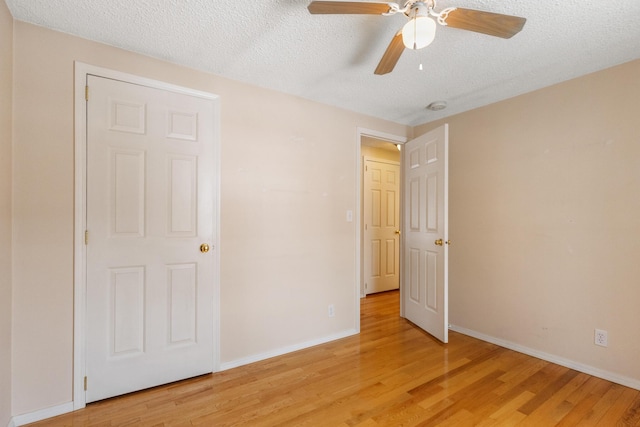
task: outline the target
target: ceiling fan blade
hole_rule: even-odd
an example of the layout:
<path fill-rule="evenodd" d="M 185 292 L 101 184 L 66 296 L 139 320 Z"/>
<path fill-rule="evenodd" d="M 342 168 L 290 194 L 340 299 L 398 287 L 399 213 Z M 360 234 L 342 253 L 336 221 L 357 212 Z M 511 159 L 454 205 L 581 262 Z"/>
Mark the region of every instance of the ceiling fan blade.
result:
<path fill-rule="evenodd" d="M 457 8 L 449 12 L 445 20 L 447 26 L 472 31 L 503 38 L 510 38 L 521 31 L 526 21 L 525 18 L 475 10 L 461 8 Z"/>
<path fill-rule="evenodd" d="M 354 2 L 332 1 L 313 1 L 309 4 L 308 9 L 311 14 L 383 14 L 390 11 L 390 7 L 388 3 L 366 2 Z"/>
<path fill-rule="evenodd" d="M 374 73 L 374 74 L 379 75 L 383 75 L 388 73 L 393 70 L 401 55 L 405 48 L 402 37 L 402 33 L 400 30 L 393 38 L 386 50 Z"/>

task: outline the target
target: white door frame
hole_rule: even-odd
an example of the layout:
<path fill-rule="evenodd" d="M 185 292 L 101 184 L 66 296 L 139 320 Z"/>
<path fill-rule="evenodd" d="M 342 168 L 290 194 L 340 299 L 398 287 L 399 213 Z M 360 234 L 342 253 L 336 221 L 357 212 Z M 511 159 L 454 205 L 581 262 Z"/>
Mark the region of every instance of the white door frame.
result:
<path fill-rule="evenodd" d="M 362 297 L 361 292 L 362 272 L 361 233 L 362 221 L 361 202 L 363 189 L 361 183 L 363 168 L 361 145 L 362 137 L 369 137 L 395 144 L 404 144 L 409 139 L 403 136 L 391 134 L 365 128 L 357 127 L 356 132 L 356 193 L 355 210 L 356 254 L 355 258 L 356 264 L 356 278 L 354 286 L 355 298 L 355 329 L 358 334 L 360 331 L 360 300 Z M 402 210 L 402 197 L 399 204 Z M 402 195 L 402 181 L 401 183 L 401 197 Z M 402 286 L 399 291 L 402 293 Z M 401 304 L 401 314 L 402 312 L 402 302 Z"/>
<path fill-rule="evenodd" d="M 214 104 L 214 136 L 213 147 L 215 167 L 213 187 L 216 193 L 214 199 L 214 235 L 213 239 L 214 249 L 214 329 L 214 371 L 219 371 L 220 367 L 220 194 L 220 103 L 219 96 L 206 92 L 191 89 L 75 61 L 74 100 L 74 145 L 75 163 L 74 182 L 75 186 L 74 204 L 74 310 L 73 333 L 74 337 L 73 352 L 73 406 L 74 410 L 86 407 L 86 397 L 84 389 L 84 380 L 86 373 L 86 275 L 86 250 L 85 241 L 86 219 L 86 153 L 87 118 L 85 91 L 87 75 L 93 75 L 183 94 L 212 100 Z"/>

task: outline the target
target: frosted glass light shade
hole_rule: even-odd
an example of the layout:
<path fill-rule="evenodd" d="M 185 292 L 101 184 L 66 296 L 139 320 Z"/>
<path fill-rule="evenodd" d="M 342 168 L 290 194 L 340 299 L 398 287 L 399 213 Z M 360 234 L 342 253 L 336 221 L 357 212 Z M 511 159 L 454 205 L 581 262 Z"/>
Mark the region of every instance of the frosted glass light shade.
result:
<path fill-rule="evenodd" d="M 403 42 L 406 48 L 411 49 L 420 49 L 425 47 L 432 43 L 435 37 L 436 27 L 436 22 L 428 16 L 417 16 L 406 23 L 403 28 L 402 31 Z"/>

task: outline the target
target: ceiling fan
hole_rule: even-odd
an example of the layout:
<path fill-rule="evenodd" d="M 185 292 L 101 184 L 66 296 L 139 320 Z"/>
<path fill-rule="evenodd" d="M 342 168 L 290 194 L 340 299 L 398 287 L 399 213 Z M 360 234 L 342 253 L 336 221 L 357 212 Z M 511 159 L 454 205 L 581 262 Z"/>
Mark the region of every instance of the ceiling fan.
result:
<path fill-rule="evenodd" d="M 503 38 L 510 38 L 522 30 L 527 19 L 520 17 L 462 8 L 449 7 L 439 12 L 435 11 L 435 0 L 408 0 L 401 8 L 397 3 L 332 1 L 312 1 L 308 7 L 310 14 L 368 14 L 389 16 L 398 13 L 404 13 L 409 19 L 402 29 L 398 31 L 391 41 L 376 69 L 374 74 L 381 75 L 391 72 L 394 68 L 405 48 L 414 49 L 420 49 L 429 45 L 435 37 L 436 21 L 441 25 L 485 34 Z"/>

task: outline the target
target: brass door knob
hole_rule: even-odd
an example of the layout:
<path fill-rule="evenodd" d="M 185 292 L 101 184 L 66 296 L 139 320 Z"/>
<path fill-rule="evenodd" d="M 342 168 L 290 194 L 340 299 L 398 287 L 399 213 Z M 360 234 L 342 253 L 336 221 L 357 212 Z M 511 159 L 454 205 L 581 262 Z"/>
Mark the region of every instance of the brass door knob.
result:
<path fill-rule="evenodd" d="M 200 250 L 202 253 L 206 253 L 210 250 L 210 246 L 208 244 L 204 243 L 200 245 Z"/>
<path fill-rule="evenodd" d="M 438 239 L 434 241 L 435 245 L 439 246 L 443 246 L 444 242 L 443 243 L 443 239 Z"/>
<path fill-rule="evenodd" d="M 395 230 L 395 234 L 400 235 L 401 233 L 401 231 L 399 230 Z"/>

